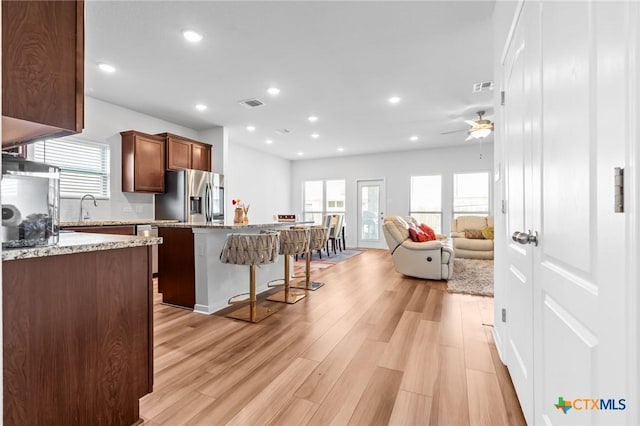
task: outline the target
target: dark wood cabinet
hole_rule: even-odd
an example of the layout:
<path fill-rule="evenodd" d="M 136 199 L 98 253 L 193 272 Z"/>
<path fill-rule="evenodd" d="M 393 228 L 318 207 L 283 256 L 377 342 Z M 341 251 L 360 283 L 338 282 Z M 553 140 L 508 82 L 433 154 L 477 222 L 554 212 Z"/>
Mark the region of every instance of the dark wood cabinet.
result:
<path fill-rule="evenodd" d="M 158 227 L 158 236 L 163 237 L 163 244 L 158 246 L 158 292 L 162 294 L 162 302 L 193 309 L 195 302 L 195 263 L 193 230 L 189 228 Z"/>
<path fill-rule="evenodd" d="M 160 193 L 164 192 L 165 152 L 165 140 L 161 137 L 131 130 L 129 131 L 121 132 L 122 142 L 122 192 Z"/>
<path fill-rule="evenodd" d="M 168 136 L 166 139 L 167 149 L 167 169 L 172 170 L 192 169 L 191 158 L 191 154 L 192 142 L 172 136 Z"/>
<path fill-rule="evenodd" d="M 109 234 L 126 235 L 133 236 L 131 235 L 136 235 L 136 229 L 135 225 L 104 225 L 102 226 L 83 226 L 63 227 L 62 229 L 70 231 L 89 233 Z"/>
<path fill-rule="evenodd" d="M 153 390 L 153 318 L 150 246 L 5 261 L 2 266 L 4 425 L 130 425 L 139 423 L 139 399 Z"/>
<path fill-rule="evenodd" d="M 167 156 L 166 165 L 168 170 L 174 170 L 193 169 L 211 172 L 211 146 L 207 144 L 169 133 L 157 134 L 165 139 L 167 148 Z"/>
<path fill-rule="evenodd" d="M 211 146 L 206 144 L 193 143 L 191 147 L 191 152 L 192 168 L 198 170 L 211 171 Z"/>
<path fill-rule="evenodd" d="M 84 124 L 84 1 L 8 1 L 2 2 L 2 147 L 9 147 L 47 137 L 57 137 L 81 132 Z"/>

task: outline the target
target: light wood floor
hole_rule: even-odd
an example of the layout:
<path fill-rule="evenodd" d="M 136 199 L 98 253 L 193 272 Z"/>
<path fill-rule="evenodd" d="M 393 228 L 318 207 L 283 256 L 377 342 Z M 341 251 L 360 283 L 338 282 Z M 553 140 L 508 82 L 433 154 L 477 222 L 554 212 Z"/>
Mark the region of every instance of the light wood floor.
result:
<path fill-rule="evenodd" d="M 446 293 L 446 283 L 407 278 L 396 273 L 386 250 L 370 250 L 335 266 L 311 275 L 316 280 L 326 282 L 325 286 L 294 305 L 263 303 L 279 308 L 279 312 L 258 324 L 250 324 L 215 315 L 207 316 L 159 304 L 159 294 L 155 305 L 155 391 L 141 400 L 141 416 L 151 425 L 200 424 L 277 425 L 386 425 L 525 425 L 507 370 L 498 358 L 491 334 L 492 299 Z"/>

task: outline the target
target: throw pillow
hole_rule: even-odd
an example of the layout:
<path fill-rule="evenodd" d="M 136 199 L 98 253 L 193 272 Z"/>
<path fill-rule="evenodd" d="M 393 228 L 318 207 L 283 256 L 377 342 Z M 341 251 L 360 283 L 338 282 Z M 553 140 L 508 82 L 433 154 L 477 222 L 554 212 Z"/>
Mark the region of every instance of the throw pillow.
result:
<path fill-rule="evenodd" d="M 482 229 L 482 235 L 483 235 L 485 239 L 492 240 L 494 239 L 494 227 L 490 226 L 487 226 Z"/>
<path fill-rule="evenodd" d="M 436 240 L 436 235 L 434 230 L 430 227 L 425 224 L 421 224 L 419 227 L 427 236 L 428 237 L 427 241 L 431 241 Z"/>
<path fill-rule="evenodd" d="M 410 227 L 409 229 L 409 233 L 412 241 L 415 242 L 423 242 L 427 241 L 427 237 L 425 233 L 420 229 L 418 228 Z"/>
<path fill-rule="evenodd" d="M 465 230 L 465 238 L 470 239 L 484 239 L 484 238 L 482 230 L 478 230 L 472 229 L 474 230 Z"/>

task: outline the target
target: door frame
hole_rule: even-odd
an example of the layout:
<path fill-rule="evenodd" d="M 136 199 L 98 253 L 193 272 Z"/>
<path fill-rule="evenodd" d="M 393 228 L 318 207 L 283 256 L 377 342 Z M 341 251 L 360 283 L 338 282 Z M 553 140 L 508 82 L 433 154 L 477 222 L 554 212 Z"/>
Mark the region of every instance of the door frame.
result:
<path fill-rule="evenodd" d="M 380 224 L 380 244 L 374 244 L 370 246 L 361 245 L 360 231 L 361 229 L 361 194 L 359 190 L 360 184 L 366 182 L 380 182 L 383 190 L 384 197 L 380 199 L 381 216 L 384 217 L 387 206 L 386 193 L 386 179 L 382 177 L 380 178 L 376 178 L 356 179 L 356 202 L 357 206 L 356 213 L 356 246 L 359 248 L 378 248 L 383 249 L 387 248 L 382 232 L 382 221 Z"/>

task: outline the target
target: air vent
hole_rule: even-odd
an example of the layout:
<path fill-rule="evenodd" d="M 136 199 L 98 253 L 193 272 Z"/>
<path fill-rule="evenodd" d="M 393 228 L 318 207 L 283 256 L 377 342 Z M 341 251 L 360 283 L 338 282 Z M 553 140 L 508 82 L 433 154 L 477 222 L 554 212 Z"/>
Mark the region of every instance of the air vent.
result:
<path fill-rule="evenodd" d="M 489 91 L 493 90 L 494 85 L 494 81 L 489 81 L 487 82 L 482 82 L 476 83 L 473 85 L 473 89 L 472 91 L 473 93 L 477 93 L 485 91 Z"/>
<path fill-rule="evenodd" d="M 287 135 L 292 133 L 292 131 L 288 129 L 284 128 L 282 129 L 276 129 L 276 133 L 280 134 L 281 135 Z"/>
<path fill-rule="evenodd" d="M 251 98 L 253 99 L 248 99 L 240 101 L 238 102 L 248 108 L 253 108 L 261 106 L 265 105 L 263 104 L 265 103 L 256 98 Z"/>

